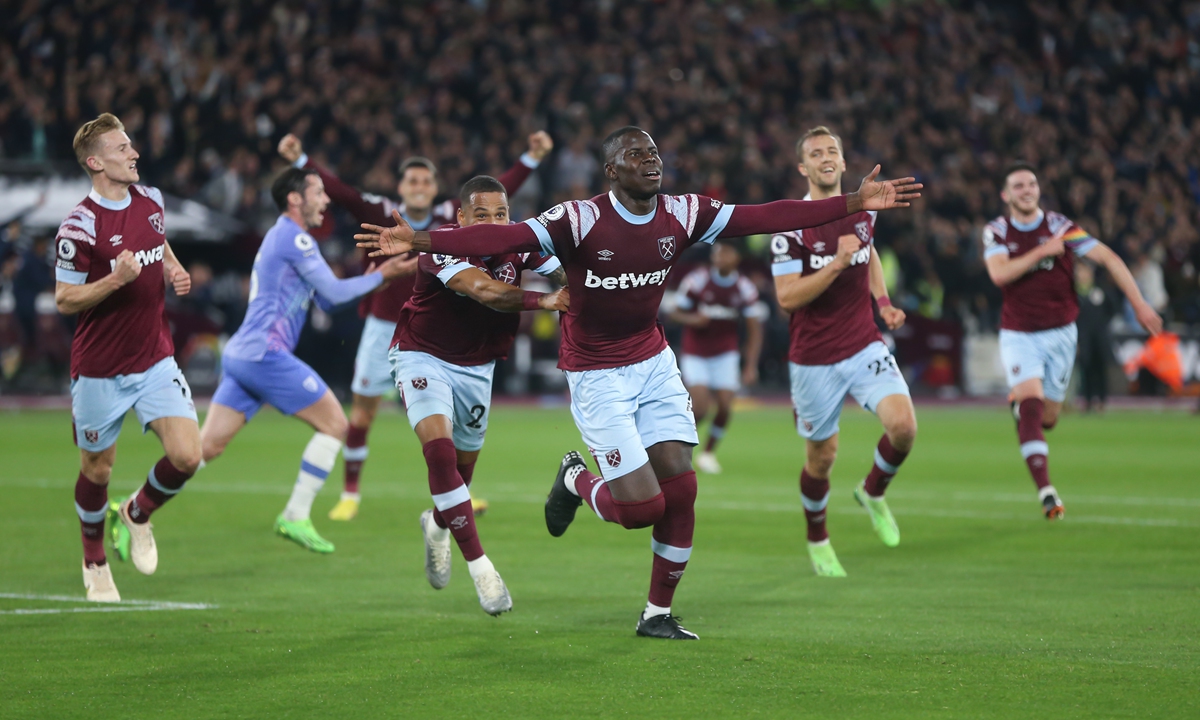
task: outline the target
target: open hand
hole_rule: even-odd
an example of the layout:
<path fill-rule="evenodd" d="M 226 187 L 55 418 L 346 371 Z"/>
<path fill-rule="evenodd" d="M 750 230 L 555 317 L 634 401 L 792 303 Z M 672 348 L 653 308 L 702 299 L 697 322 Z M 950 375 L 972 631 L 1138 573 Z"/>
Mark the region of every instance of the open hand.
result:
<path fill-rule="evenodd" d="M 1133 306 L 1135 315 L 1139 323 L 1152 335 L 1156 335 L 1162 332 L 1163 328 L 1163 323 L 1162 319 L 1156 311 L 1147 303 L 1144 301 Z"/>
<path fill-rule="evenodd" d="M 750 387 L 757 384 L 759 377 L 758 368 L 754 365 L 748 365 L 742 370 L 741 383 L 742 387 Z"/>
<path fill-rule="evenodd" d="M 294 163 L 300 158 L 303 153 L 302 143 L 296 135 L 289 133 L 282 138 L 278 145 L 277 150 L 281 157 L 290 163 Z"/>
<path fill-rule="evenodd" d="M 364 232 L 354 235 L 358 247 L 368 249 L 368 257 L 394 256 L 413 251 L 413 240 L 415 236 L 415 232 L 403 218 L 397 210 L 392 210 L 392 216 L 396 223 L 395 227 L 386 228 L 366 223 L 360 224 Z"/>
<path fill-rule="evenodd" d="M 860 201 L 862 210 L 882 210 L 900 207 L 909 207 L 909 201 L 920 197 L 919 190 L 923 188 L 923 184 L 915 182 L 915 177 L 908 177 L 885 181 L 875 181 L 881 170 L 877 164 L 870 174 L 864 178 L 857 193 Z"/>

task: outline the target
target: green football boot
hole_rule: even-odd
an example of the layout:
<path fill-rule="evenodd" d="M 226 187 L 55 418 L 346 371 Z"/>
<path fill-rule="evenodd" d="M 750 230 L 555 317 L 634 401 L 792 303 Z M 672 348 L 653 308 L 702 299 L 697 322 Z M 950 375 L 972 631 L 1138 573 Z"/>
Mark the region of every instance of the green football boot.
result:
<path fill-rule="evenodd" d="M 847 573 L 838 560 L 831 544 L 827 539 L 818 543 L 808 542 L 808 550 L 814 570 L 819 577 L 846 577 Z"/>
<path fill-rule="evenodd" d="M 130 549 L 131 537 L 128 529 L 121 520 L 119 514 L 120 501 L 111 500 L 108 505 L 106 516 L 106 521 L 112 546 L 120 561 L 128 562 L 130 558 Z"/>
<path fill-rule="evenodd" d="M 874 530 L 886 547 L 897 547 L 900 541 L 900 531 L 884 497 L 874 498 L 867 494 L 864 485 L 862 483 L 854 489 L 854 498 L 869 514 Z"/>
<path fill-rule="evenodd" d="M 334 545 L 320 536 L 313 526 L 311 519 L 307 519 L 296 521 L 287 521 L 282 514 L 276 518 L 274 529 L 277 534 L 293 541 L 305 548 L 318 553 L 332 553 L 335 549 Z"/>

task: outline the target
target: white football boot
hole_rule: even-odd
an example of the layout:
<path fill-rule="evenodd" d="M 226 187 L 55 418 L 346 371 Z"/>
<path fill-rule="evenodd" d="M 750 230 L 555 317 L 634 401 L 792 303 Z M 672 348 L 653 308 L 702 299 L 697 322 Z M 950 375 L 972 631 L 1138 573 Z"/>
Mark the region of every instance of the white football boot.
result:
<path fill-rule="evenodd" d="M 156 571 L 158 560 L 158 555 L 155 541 L 152 531 L 152 523 L 148 521 L 144 523 L 136 523 L 131 520 L 128 514 L 128 508 L 134 497 L 132 496 L 119 505 L 119 517 L 130 533 L 130 556 L 135 567 L 143 574 L 150 575 Z"/>
<path fill-rule="evenodd" d="M 436 589 L 441 589 L 447 586 L 451 575 L 451 563 L 452 553 L 450 532 L 448 528 L 439 528 L 434 519 L 434 511 L 428 508 L 420 515 L 420 524 L 424 538 L 425 552 L 425 574 L 431 586 Z"/>
<path fill-rule="evenodd" d="M 113 580 L 110 567 L 107 563 L 103 565 L 89 564 L 84 560 L 82 571 L 87 600 L 94 602 L 120 602 L 121 598 Z"/>

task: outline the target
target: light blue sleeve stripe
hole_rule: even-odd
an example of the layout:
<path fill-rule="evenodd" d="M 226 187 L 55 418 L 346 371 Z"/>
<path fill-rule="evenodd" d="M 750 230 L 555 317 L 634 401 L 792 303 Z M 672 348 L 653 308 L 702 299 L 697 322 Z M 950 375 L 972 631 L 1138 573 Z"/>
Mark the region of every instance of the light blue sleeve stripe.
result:
<path fill-rule="evenodd" d="M 676 301 L 676 307 L 681 310 L 687 311 L 692 309 L 695 306 L 690 297 L 682 293 L 678 293 Z"/>
<path fill-rule="evenodd" d="M 475 266 L 466 262 L 459 262 L 442 269 L 438 272 L 437 277 L 443 284 L 447 284 L 451 279 L 462 271 L 475 268 Z"/>
<path fill-rule="evenodd" d="M 532 229 L 537 237 L 544 253 L 548 255 L 557 255 L 553 240 L 545 227 L 538 222 L 536 218 L 529 218 L 523 222 Z"/>
<path fill-rule="evenodd" d="M 771 269 L 774 277 L 799 273 L 802 273 L 804 269 L 804 260 L 791 260 L 772 264 Z"/>
<path fill-rule="evenodd" d="M 561 263 L 557 257 L 552 256 L 542 265 L 534 270 L 536 272 L 544 276 L 549 276 L 561 267 Z"/>
<path fill-rule="evenodd" d="M 1100 244 L 1098 240 L 1089 236 L 1089 237 L 1076 244 L 1069 245 L 1076 256 L 1081 257 L 1085 256 Z"/>
<path fill-rule="evenodd" d="M 702 237 L 697 240 L 698 243 L 705 243 L 710 244 L 714 242 L 727 225 L 730 219 L 735 205 L 726 204 L 720 209 L 709 228 Z"/>
<path fill-rule="evenodd" d="M 519 161 L 520 159 L 521 164 L 530 169 L 535 169 L 539 166 L 540 162 L 527 152 L 520 156 Z"/>
<path fill-rule="evenodd" d="M 76 285 L 86 284 L 88 273 L 79 271 L 72 271 L 61 268 L 56 268 L 55 275 L 57 281 L 69 284 Z"/>
<path fill-rule="evenodd" d="M 986 249 L 984 253 L 984 258 L 986 259 L 1001 254 L 1008 255 L 1009 251 L 1006 246 L 1000 245 L 996 245 Z"/>

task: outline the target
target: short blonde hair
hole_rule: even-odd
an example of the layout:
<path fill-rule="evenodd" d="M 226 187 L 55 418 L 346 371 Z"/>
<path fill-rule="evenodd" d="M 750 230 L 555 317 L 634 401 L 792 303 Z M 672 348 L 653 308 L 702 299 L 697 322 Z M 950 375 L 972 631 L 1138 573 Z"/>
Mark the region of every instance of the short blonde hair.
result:
<path fill-rule="evenodd" d="M 795 146 L 796 155 L 801 158 L 803 157 L 803 146 L 806 141 L 811 138 L 821 136 L 826 136 L 831 137 L 836 141 L 839 151 L 844 153 L 841 139 L 826 126 L 822 125 L 812 128 L 803 134 Z"/>
<path fill-rule="evenodd" d="M 77 160 L 82 167 L 90 174 L 95 173 L 87 164 L 88 157 L 93 156 L 98 149 L 100 136 L 108 132 L 125 130 L 123 123 L 114 115 L 110 113 L 103 113 L 96 118 L 84 124 L 75 134 L 73 145 Z"/>

